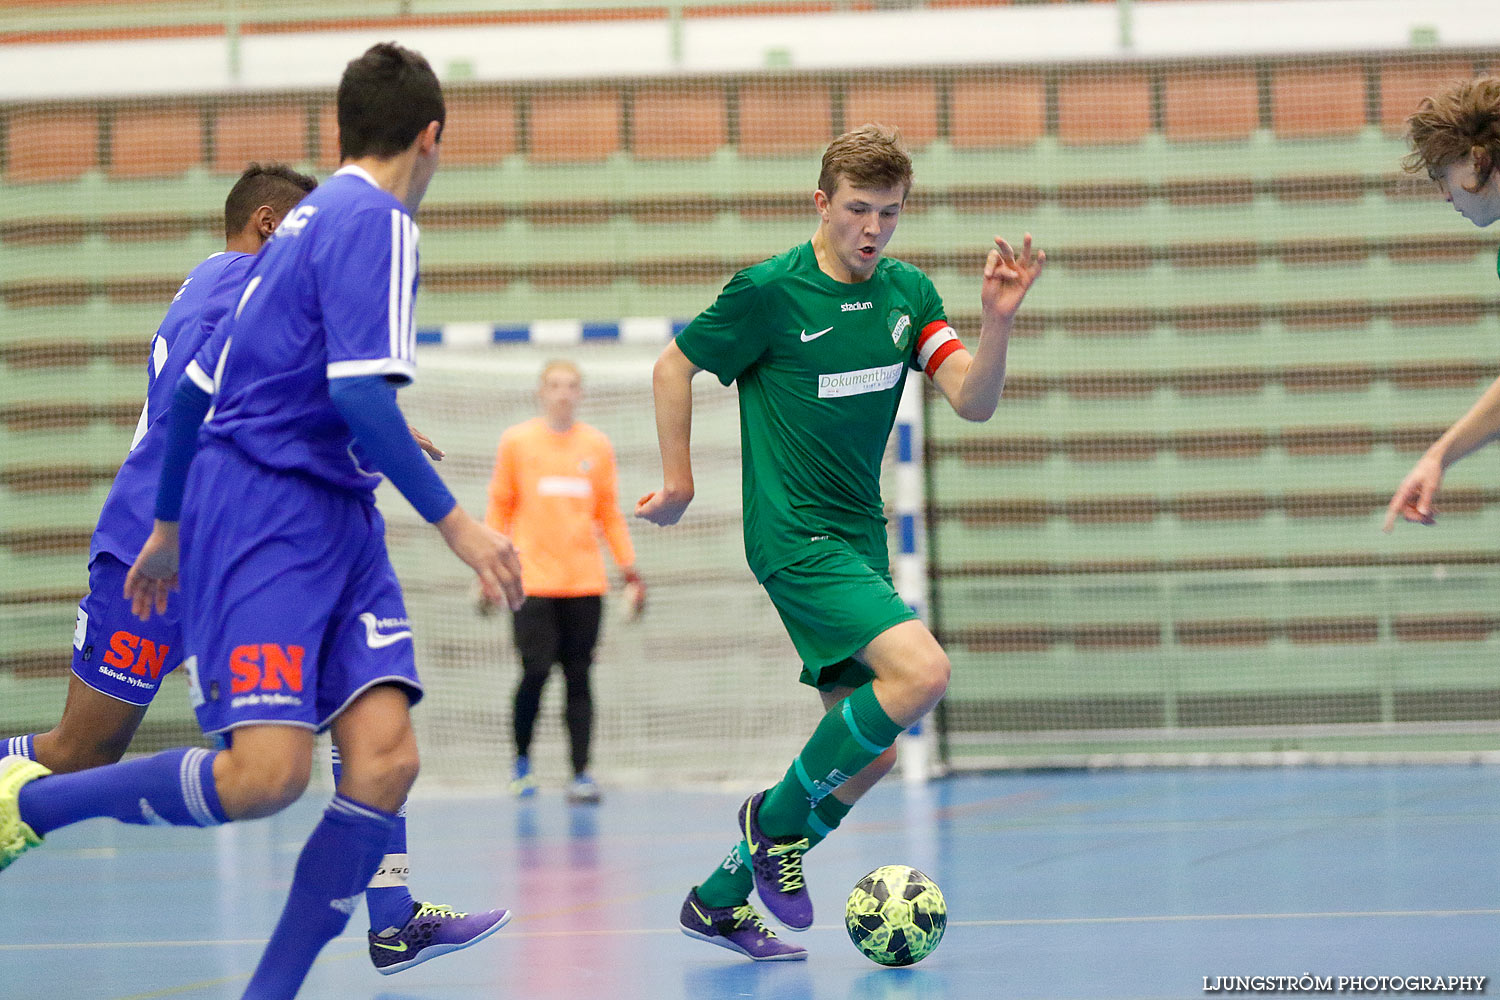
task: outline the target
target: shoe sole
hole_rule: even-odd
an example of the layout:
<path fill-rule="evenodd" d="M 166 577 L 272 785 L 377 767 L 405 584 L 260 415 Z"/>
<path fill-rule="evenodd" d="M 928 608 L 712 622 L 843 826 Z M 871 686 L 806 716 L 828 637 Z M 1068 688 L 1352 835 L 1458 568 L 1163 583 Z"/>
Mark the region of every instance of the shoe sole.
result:
<path fill-rule="evenodd" d="M 716 945 L 758 962 L 806 960 L 808 954 L 805 949 L 800 951 L 767 956 L 756 956 L 752 954 L 719 935 L 707 935 L 692 929 L 684 925 L 679 925 L 683 934 L 693 939 Z"/>
<path fill-rule="evenodd" d="M 749 865 L 756 891 L 767 911 L 780 925 L 791 931 L 800 933 L 810 929 L 814 925 L 811 921 L 805 925 L 799 926 L 789 923 L 776 911 L 774 903 L 768 896 L 767 892 L 761 890 L 760 881 L 753 863 Z M 742 806 L 741 813 L 743 819 L 741 831 L 746 843 L 753 843 L 751 827 L 751 814 L 754 795 Z"/>
<path fill-rule="evenodd" d="M 490 927 L 465 942 L 430 946 L 424 949 L 410 960 L 381 968 L 377 967 L 376 971 L 383 975 L 391 975 L 419 965 L 431 959 L 443 956 L 467 948 L 484 940 L 509 923 L 513 915 L 510 911 L 506 911 L 503 917 Z"/>

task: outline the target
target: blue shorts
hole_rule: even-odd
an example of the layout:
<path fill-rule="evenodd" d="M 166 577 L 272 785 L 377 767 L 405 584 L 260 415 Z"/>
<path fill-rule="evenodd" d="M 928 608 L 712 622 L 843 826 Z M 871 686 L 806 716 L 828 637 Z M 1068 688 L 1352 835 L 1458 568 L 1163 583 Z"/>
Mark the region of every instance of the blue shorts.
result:
<path fill-rule="evenodd" d="M 261 467 L 229 444 L 209 443 L 200 450 L 190 470 L 182 521 L 182 617 L 190 693 L 201 728 L 211 736 L 256 723 L 286 724 L 322 732 L 359 694 L 381 683 L 403 686 L 413 704 L 423 693 L 416 673 L 412 633 L 400 588 L 385 547 L 383 520 L 370 499 L 332 488 L 310 478 Z"/>
<path fill-rule="evenodd" d="M 178 595 L 172 595 L 165 615 L 154 614 L 145 623 L 133 615 L 130 601 L 122 596 L 124 581 L 130 567 L 109 553 L 99 553 L 89 566 L 89 591 L 78 607 L 71 670 L 87 686 L 119 701 L 142 707 L 149 705 L 159 689 L 161 680 L 182 661 Z"/>

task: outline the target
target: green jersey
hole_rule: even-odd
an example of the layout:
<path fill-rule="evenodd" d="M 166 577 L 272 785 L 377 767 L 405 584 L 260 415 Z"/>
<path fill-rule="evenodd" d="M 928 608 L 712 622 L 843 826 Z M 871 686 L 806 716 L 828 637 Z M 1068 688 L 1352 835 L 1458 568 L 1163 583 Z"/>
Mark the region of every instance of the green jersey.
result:
<path fill-rule="evenodd" d="M 831 537 L 846 541 L 873 567 L 884 569 L 889 564 L 879 471 L 908 371 L 918 367 L 918 341 L 927 341 L 922 363 L 930 364 L 934 339 L 958 345 L 946 322 L 943 305 L 931 281 L 917 268 L 894 259 L 882 259 L 868 281 L 843 284 L 821 271 L 810 241 L 736 274 L 714 303 L 677 335 L 676 343 L 693 365 L 711 372 L 724 384 L 737 383 L 740 406 L 745 550 L 749 566 L 760 581 L 803 556 L 811 545 Z"/>

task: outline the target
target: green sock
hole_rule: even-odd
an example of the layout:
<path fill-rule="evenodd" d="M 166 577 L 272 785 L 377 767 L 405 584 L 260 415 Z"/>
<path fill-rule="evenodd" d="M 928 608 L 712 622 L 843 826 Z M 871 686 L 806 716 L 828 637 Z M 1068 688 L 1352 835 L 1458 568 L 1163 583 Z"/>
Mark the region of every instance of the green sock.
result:
<path fill-rule="evenodd" d="M 705 904 L 711 907 L 737 906 L 746 902 L 752 887 L 753 877 L 750 868 L 744 863 L 741 848 L 746 846 L 742 841 L 697 889 L 698 898 Z"/>
<path fill-rule="evenodd" d="M 809 816 L 807 822 L 807 838 L 809 842 L 809 849 L 819 843 L 834 831 L 853 807 L 843 802 L 831 794 L 821 800 Z"/>
<path fill-rule="evenodd" d="M 764 795 L 757 818 L 762 830 L 771 837 L 797 836 L 802 832 L 814 807 L 834 790 L 870 763 L 893 743 L 903 728 L 889 718 L 876 699 L 871 684 L 865 684 L 829 710 L 782 780 Z"/>

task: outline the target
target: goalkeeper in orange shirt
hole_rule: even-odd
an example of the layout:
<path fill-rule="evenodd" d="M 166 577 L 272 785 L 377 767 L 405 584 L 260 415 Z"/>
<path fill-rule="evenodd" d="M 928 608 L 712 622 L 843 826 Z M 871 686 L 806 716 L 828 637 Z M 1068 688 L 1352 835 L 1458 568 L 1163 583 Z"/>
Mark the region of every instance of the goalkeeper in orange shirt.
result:
<path fill-rule="evenodd" d="M 552 360 L 543 367 L 537 392 L 542 415 L 507 429 L 501 437 L 490 487 L 486 523 L 511 536 L 520 554 L 526 599 L 513 618 L 515 644 L 521 659 L 522 675 L 515 694 L 513 722 L 516 756 L 511 790 L 524 798 L 537 792 L 529 755 L 543 688 L 554 664 L 561 664 L 566 686 L 566 718 L 574 777 L 567 794 L 571 802 L 597 802 L 600 793 L 588 770 L 593 713 L 590 673 L 608 584 L 599 539 L 601 533 L 622 573 L 632 616 L 642 613 L 646 589 L 635 567 L 634 549 L 618 501 L 616 464 L 610 442 L 600 430 L 575 420 L 583 386 L 579 368 L 567 360 Z"/>

